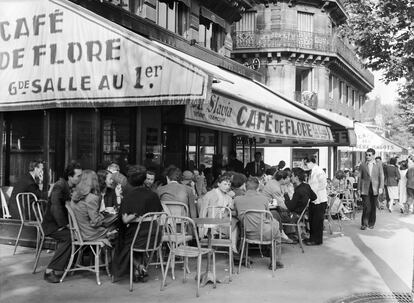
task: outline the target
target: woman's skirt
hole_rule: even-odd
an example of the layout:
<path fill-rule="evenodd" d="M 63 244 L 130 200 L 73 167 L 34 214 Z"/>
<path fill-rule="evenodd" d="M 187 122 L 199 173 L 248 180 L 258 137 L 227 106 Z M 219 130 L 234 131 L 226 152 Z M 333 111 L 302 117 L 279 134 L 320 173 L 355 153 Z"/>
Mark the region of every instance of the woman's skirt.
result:
<path fill-rule="evenodd" d="M 397 200 L 399 199 L 399 195 L 398 186 L 387 186 L 389 196 L 390 200 Z"/>

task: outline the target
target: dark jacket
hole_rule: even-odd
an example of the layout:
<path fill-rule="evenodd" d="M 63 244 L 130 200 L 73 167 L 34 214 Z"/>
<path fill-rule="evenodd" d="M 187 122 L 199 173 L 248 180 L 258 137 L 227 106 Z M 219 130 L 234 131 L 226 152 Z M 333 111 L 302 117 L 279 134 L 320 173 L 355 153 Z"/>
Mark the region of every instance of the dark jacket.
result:
<path fill-rule="evenodd" d="M 29 172 L 26 172 L 15 185 L 12 192 L 9 202 L 9 210 L 11 215 L 13 219 L 18 219 L 20 218 L 16 201 L 17 194 L 26 192 L 30 192 L 36 195 L 37 198 L 39 199 L 43 198 L 43 194 L 40 190 L 39 186 L 36 182 L 35 180 Z"/>
<path fill-rule="evenodd" d="M 398 183 L 401 177 L 398 169 L 397 166 L 393 165 L 387 165 L 384 171 L 385 179 L 385 185 L 388 186 L 398 186 Z"/>
<path fill-rule="evenodd" d="M 247 164 L 245 168 L 245 173 L 248 178 L 248 176 L 252 176 L 261 177 L 265 173 L 266 167 L 265 163 L 262 161 L 260 161 L 259 166 L 259 170 L 256 174 L 256 163 L 257 162 L 253 161 Z"/>
<path fill-rule="evenodd" d="M 65 179 L 61 178 L 54 184 L 52 189 L 49 201 L 43 221 L 42 226 L 46 236 L 54 232 L 60 228 L 68 225 L 68 215 L 65 203 L 71 199 L 69 185 Z"/>
<path fill-rule="evenodd" d="M 285 194 L 285 204 L 289 211 L 299 214 L 304 210 L 309 200 L 313 201 L 317 199 L 316 195 L 309 185 L 310 184 L 304 183 L 302 183 L 296 187 L 294 191 L 294 193 L 292 199 L 289 198 L 288 194 Z"/>

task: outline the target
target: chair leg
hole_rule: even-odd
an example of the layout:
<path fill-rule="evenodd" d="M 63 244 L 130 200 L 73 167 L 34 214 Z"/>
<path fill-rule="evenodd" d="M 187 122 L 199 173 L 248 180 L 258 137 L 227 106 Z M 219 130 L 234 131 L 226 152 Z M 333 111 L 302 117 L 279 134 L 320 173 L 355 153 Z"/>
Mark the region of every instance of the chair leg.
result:
<path fill-rule="evenodd" d="M 67 267 L 64 272 L 60 280 L 60 283 L 62 283 L 67 274 L 71 267 L 74 259 L 75 251 L 75 247 L 72 243 L 72 250 L 71 254 Z"/>
<path fill-rule="evenodd" d="M 96 277 L 97 285 L 101 285 L 100 278 L 100 265 L 99 267 L 100 261 L 100 255 L 101 249 L 100 245 L 96 245 L 95 257 L 95 261 L 94 268 L 95 266 Z"/>
<path fill-rule="evenodd" d="M 298 236 L 300 247 L 302 251 L 303 254 L 304 252 L 304 250 L 302 238 L 300 225 L 297 225 L 296 227 L 298 234 Z"/>
<path fill-rule="evenodd" d="M 105 266 L 108 277 L 111 277 L 111 275 L 109 267 L 109 257 L 108 255 L 110 251 L 110 248 L 108 247 L 104 247 L 105 259 Z"/>
<path fill-rule="evenodd" d="M 39 246 L 37 248 L 36 253 L 34 266 L 33 271 L 32 273 L 35 274 L 36 272 L 37 267 L 40 256 L 43 246 L 44 241 L 44 237 L 40 235 L 40 237 L 41 237 Z"/>
<path fill-rule="evenodd" d="M 196 297 L 199 297 L 200 279 L 201 279 L 201 263 L 202 255 L 200 255 L 198 256 L 197 265 L 197 286 Z"/>
<path fill-rule="evenodd" d="M 174 257 L 171 261 L 171 265 L 172 279 L 175 280 L 175 255 Z"/>
<path fill-rule="evenodd" d="M 162 249 L 160 246 L 158 253 L 160 261 L 161 272 L 162 274 L 162 279 L 164 276 L 164 272 L 163 257 Z"/>
<path fill-rule="evenodd" d="M 187 282 L 187 273 L 188 261 L 188 257 L 184 257 L 184 266 L 183 271 L 184 275 L 183 279 L 183 283 Z"/>
<path fill-rule="evenodd" d="M 272 240 L 271 245 L 271 255 L 272 261 L 271 259 L 272 273 L 272 277 L 276 276 L 275 275 L 275 270 L 276 256 L 275 249 L 276 251 L 275 243 L 276 242 Z"/>
<path fill-rule="evenodd" d="M 250 265 L 248 261 L 248 254 L 249 244 L 250 243 L 246 242 L 246 250 L 245 261 L 245 265 L 247 269 L 248 267 L 249 269 Z"/>
<path fill-rule="evenodd" d="M 132 292 L 133 290 L 133 269 L 134 265 L 133 260 L 133 251 L 131 248 L 130 255 L 130 280 L 129 291 Z"/>
<path fill-rule="evenodd" d="M 233 251 L 230 245 L 229 250 L 229 282 L 233 281 L 232 280 L 233 263 Z"/>
<path fill-rule="evenodd" d="M 245 239 L 243 238 L 241 251 L 239 263 L 238 274 L 239 274 L 241 270 L 241 266 L 243 258 L 244 251 L 245 245 Z"/>
<path fill-rule="evenodd" d="M 15 255 L 18 244 L 21 234 L 23 228 L 23 224 L 21 224 L 19 230 L 17 238 L 15 243 L 13 255 Z"/>
<path fill-rule="evenodd" d="M 217 284 L 216 277 L 216 266 L 215 257 L 215 253 L 213 250 L 212 257 L 213 265 L 212 263 L 213 271 L 213 288 L 216 288 Z"/>
<path fill-rule="evenodd" d="M 176 257 L 172 254 L 171 250 L 170 252 L 167 260 L 167 262 L 164 274 L 161 285 L 161 290 L 163 290 L 165 286 L 165 284 L 166 278 L 168 274 L 168 271 L 170 264 L 172 256 L 174 258 Z"/>

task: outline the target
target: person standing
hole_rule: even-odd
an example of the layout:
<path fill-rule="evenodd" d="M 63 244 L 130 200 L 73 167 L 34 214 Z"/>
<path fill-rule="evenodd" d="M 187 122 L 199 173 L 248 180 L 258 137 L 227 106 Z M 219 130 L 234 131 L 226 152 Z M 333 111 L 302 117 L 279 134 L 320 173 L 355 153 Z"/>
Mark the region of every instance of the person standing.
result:
<path fill-rule="evenodd" d="M 328 197 L 327 194 L 327 177 L 323 169 L 316 164 L 316 159 L 312 157 L 313 158 L 305 158 L 304 162 L 306 166 L 311 172 L 309 177 L 308 182 L 311 188 L 318 197 L 310 203 L 309 208 L 310 237 L 309 239 L 305 241 L 305 245 L 321 245 L 323 242 L 323 226 L 325 211 L 327 204 Z"/>
<path fill-rule="evenodd" d="M 398 185 L 399 195 L 399 203 L 404 207 L 404 211 L 409 214 L 409 205 L 407 199 L 407 180 L 406 173 L 407 175 L 408 164 L 406 160 L 404 160 L 400 162 L 399 172 L 401 178 Z"/>
<path fill-rule="evenodd" d="M 239 173 L 243 173 L 243 162 L 237 159 L 237 155 L 236 151 L 232 150 L 229 154 L 228 158 L 227 171 L 233 171 Z"/>
<path fill-rule="evenodd" d="M 245 168 L 245 173 L 247 177 L 252 176 L 258 177 L 262 177 L 265 172 L 266 166 L 264 162 L 262 160 L 262 155 L 260 152 L 256 152 L 254 155 L 254 161 L 248 163 Z"/>
<path fill-rule="evenodd" d="M 366 158 L 366 162 L 362 163 L 359 168 L 360 173 L 360 177 L 358 181 L 358 189 L 361 193 L 363 206 L 363 211 L 361 221 L 361 230 L 364 230 L 368 227 L 373 230 L 376 220 L 376 202 L 378 195 L 383 193 L 384 181 L 384 174 L 382 164 L 378 163 L 374 160 L 375 152 L 374 148 L 369 148 L 365 154 Z"/>
<path fill-rule="evenodd" d="M 407 182 L 406 188 L 407 192 L 407 203 L 410 209 L 413 206 L 414 202 L 414 164 L 411 158 L 409 158 L 408 161 L 408 169 L 406 174 Z"/>
<path fill-rule="evenodd" d="M 392 206 L 398 203 L 400 207 L 400 212 L 402 213 L 404 212 L 402 203 L 399 202 L 398 183 L 401 178 L 399 170 L 396 164 L 397 163 L 397 159 L 395 158 L 391 158 L 389 164 L 385 166 L 385 168 L 384 175 L 388 177 L 384 178 L 384 183 L 386 187 L 388 192 L 388 196 L 390 200 L 388 207 L 389 211 L 392 212 Z"/>
<path fill-rule="evenodd" d="M 73 188 L 79 183 L 82 172 L 81 166 L 77 163 L 71 163 L 66 168 L 62 179 L 61 177 L 54 185 L 52 189 L 49 202 L 43 220 L 42 225 L 45 235 L 57 240 L 57 248 L 45 271 L 44 280 L 50 283 L 58 283 L 60 280 L 59 272 L 63 272 L 67 265 L 71 254 L 71 236 L 68 227 L 68 215 L 65 203 L 71 199 L 71 189 Z"/>

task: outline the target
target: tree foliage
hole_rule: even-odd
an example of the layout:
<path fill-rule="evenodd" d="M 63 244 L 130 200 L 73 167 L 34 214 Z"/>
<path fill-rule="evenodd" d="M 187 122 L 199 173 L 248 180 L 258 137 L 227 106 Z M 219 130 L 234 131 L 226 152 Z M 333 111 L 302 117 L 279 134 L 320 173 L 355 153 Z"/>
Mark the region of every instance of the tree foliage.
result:
<path fill-rule="evenodd" d="M 387 83 L 392 81 L 403 80 L 403 84 L 399 88 L 399 97 L 398 101 L 400 109 L 397 114 L 410 132 L 414 135 L 414 0 L 343 0 L 349 16 L 348 22 L 340 30 L 340 35 L 348 39 L 355 47 L 357 53 L 365 63 L 366 67 L 383 72 L 383 79 Z"/>

